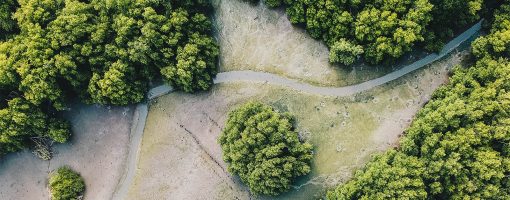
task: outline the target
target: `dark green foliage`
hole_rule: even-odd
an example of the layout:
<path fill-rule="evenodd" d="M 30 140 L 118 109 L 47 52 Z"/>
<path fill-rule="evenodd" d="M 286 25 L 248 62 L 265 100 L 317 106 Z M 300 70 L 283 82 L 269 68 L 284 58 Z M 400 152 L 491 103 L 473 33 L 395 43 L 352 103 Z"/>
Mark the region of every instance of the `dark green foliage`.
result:
<path fill-rule="evenodd" d="M 491 34 L 480 38 L 473 44 L 474 54 L 479 58 L 475 65 L 466 69 L 457 68 L 447 84 L 436 91 L 432 99 L 418 114 L 402 140 L 400 148 L 396 151 L 390 151 L 374 159 L 349 182 L 328 193 L 328 199 L 372 199 L 376 198 L 419 199 L 508 199 L 510 193 L 510 64 L 506 46 L 510 38 L 499 34 L 509 31 L 510 17 L 509 6 L 503 6 L 497 13 Z"/>
<path fill-rule="evenodd" d="M 490 35 L 479 37 L 473 44 L 473 52 L 475 56 L 479 58 L 488 57 L 503 57 L 510 58 L 510 5 L 504 5 L 496 12 Z"/>
<path fill-rule="evenodd" d="M 15 151 L 27 146 L 31 137 L 49 138 L 59 142 L 65 142 L 70 135 L 69 126 L 58 117 L 67 106 L 68 100 L 78 94 L 84 102 L 92 103 L 122 105 L 139 102 L 143 100 L 151 82 L 162 79 L 178 89 L 190 92 L 209 89 L 216 72 L 216 64 L 219 48 L 210 33 L 212 24 L 206 15 L 210 8 L 209 1 L 201 0 L 178 1 L 174 0 L 125 0 L 119 1 L 97 0 L 25 0 L 19 1 L 19 7 L 11 17 L 17 22 L 19 33 L 0 43 L 0 88 L 1 96 L 0 108 L 9 112 L 4 115 L 14 115 L 21 113 L 27 115 L 27 121 L 13 123 L 7 118 L 0 120 L 9 121 L 0 125 L 0 141 L 2 153 Z M 9 0 L 0 3 L 0 21 L 4 24 L 4 6 L 8 4 L 12 15 L 14 2 Z M 20 111 L 10 107 L 15 100 L 32 109 Z"/>
<path fill-rule="evenodd" d="M 85 184 L 83 178 L 79 174 L 68 167 L 61 167 L 51 174 L 49 180 L 49 186 L 51 194 L 51 200 L 77 200 L 82 195 L 85 190 Z"/>
<path fill-rule="evenodd" d="M 299 140 L 297 132 L 293 130 L 292 117 L 287 113 L 280 113 L 274 110 L 269 106 L 258 103 L 248 103 L 235 110 L 230 113 L 225 129 L 220 136 L 219 141 L 223 150 L 223 155 L 224 159 L 228 164 L 228 170 L 232 173 L 240 176 L 241 180 L 248 185 L 251 191 L 257 194 L 277 195 L 290 189 L 291 184 L 295 177 L 305 175 L 310 172 L 310 164 L 312 157 L 312 145 L 308 143 L 304 143 Z"/>
<path fill-rule="evenodd" d="M 291 22 L 295 24 L 303 24 L 312 37 L 323 40 L 335 52 L 331 54 L 337 56 L 330 56 L 332 62 L 337 62 L 347 65 L 352 64 L 359 54 L 364 53 L 365 60 L 374 64 L 387 60 L 394 60 L 410 50 L 416 43 L 424 41 L 425 27 L 430 22 L 431 18 L 430 12 L 433 6 L 426 0 L 391 1 L 387 0 L 348 1 L 314 0 L 267 0 L 266 4 L 273 7 L 285 4 L 287 13 Z M 344 46 L 346 40 L 356 46 L 356 53 L 353 58 L 352 52 L 346 53 L 346 49 L 339 50 L 339 46 Z"/>
<path fill-rule="evenodd" d="M 434 6 L 432 13 L 433 19 L 427 28 L 428 33 L 426 37 L 427 41 L 425 43 L 427 49 L 433 51 L 437 51 L 441 49 L 445 41 L 453 37 L 456 32 L 468 25 L 480 19 L 480 12 L 484 5 L 484 0 L 429 0 Z"/>
<path fill-rule="evenodd" d="M 484 6 L 484 0 L 352 0 L 348 1 L 318 0 L 265 0 L 266 5 L 273 7 L 285 6 L 289 19 L 292 23 L 304 26 L 312 37 L 323 40 L 334 52 L 330 55 L 338 55 L 338 44 L 347 41 L 362 46 L 365 60 L 370 63 L 375 64 L 387 61 L 392 61 L 400 57 L 418 44 L 423 45 L 430 50 L 439 50 L 445 41 L 452 37 L 456 31 L 479 19 L 479 12 Z M 330 56 L 330 61 L 348 65 L 352 64 L 352 56 L 340 56 L 334 57 Z M 340 62 L 337 58 L 345 58 Z"/>
<path fill-rule="evenodd" d="M 16 98 L 9 100 L 6 108 L 0 109 L 0 155 L 1 155 L 11 152 L 15 152 L 27 147 L 30 142 L 30 138 L 35 137 L 47 137 L 55 141 L 62 143 L 66 142 L 70 135 L 69 126 L 67 122 L 49 116 L 43 112 L 40 108 L 21 98 L 17 97 Z"/>
<path fill-rule="evenodd" d="M 17 4 L 16 0 L 2 0 L 0 3 L 0 40 L 5 39 L 8 35 L 8 34 L 13 32 L 15 30 L 16 22 L 12 19 L 12 15 L 14 12 L 17 6 Z"/>

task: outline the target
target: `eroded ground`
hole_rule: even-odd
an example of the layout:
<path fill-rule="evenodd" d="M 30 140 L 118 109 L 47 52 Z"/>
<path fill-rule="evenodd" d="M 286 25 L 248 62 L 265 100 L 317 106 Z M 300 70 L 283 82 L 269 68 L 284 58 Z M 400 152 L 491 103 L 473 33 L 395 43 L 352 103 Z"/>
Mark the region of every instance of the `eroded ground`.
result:
<path fill-rule="evenodd" d="M 66 113 L 66 119 L 70 120 L 72 126 L 73 136 L 68 143 L 54 146 L 55 155 L 51 161 L 43 161 L 36 157 L 28 150 L 18 153 L 8 155 L 0 160 L 0 200 L 37 200 L 48 199 L 47 181 L 48 173 L 66 164 L 82 175 L 85 180 L 86 188 L 85 199 L 96 200 L 103 200 L 110 199 L 124 169 L 124 163 L 127 153 L 131 122 L 133 111 L 132 107 L 102 107 L 93 105 L 89 106 L 81 104 L 72 106 L 71 111 Z"/>
<path fill-rule="evenodd" d="M 390 148 L 397 145 L 398 137 L 409 124 L 417 110 L 425 103 L 436 88 L 447 80 L 447 72 L 450 67 L 460 63 L 467 53 L 468 52 L 455 53 L 441 61 L 381 87 L 375 88 L 371 91 L 345 98 L 340 98 L 311 95 L 281 87 L 262 83 L 248 83 L 222 84 L 214 87 L 211 91 L 198 94 L 187 94 L 176 92 L 159 98 L 152 102 L 142 142 L 140 158 L 134 184 L 130 189 L 130 199 L 164 199 L 170 197 L 180 199 L 247 199 L 248 193 L 246 188 L 234 177 L 225 172 L 226 165 L 222 160 L 220 147 L 216 141 L 226 119 L 228 111 L 243 103 L 252 100 L 262 101 L 272 105 L 280 110 L 290 112 L 297 117 L 297 129 L 301 135 L 310 140 L 315 146 L 315 156 L 311 175 L 299 179 L 292 191 L 279 197 L 279 199 L 308 199 L 321 196 L 326 188 L 345 181 L 351 177 L 353 171 L 365 163 L 371 154 Z M 270 197 L 257 197 L 264 199 Z"/>

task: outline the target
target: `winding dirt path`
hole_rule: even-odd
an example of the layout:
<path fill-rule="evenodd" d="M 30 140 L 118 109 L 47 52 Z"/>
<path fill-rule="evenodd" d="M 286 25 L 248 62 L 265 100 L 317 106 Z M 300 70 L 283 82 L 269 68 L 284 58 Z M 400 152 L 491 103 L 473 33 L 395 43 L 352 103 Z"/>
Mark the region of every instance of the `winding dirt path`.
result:
<path fill-rule="evenodd" d="M 444 57 L 480 31 L 482 20 L 469 29 L 446 44 L 440 52 L 429 55 L 422 59 L 384 76 L 358 84 L 344 87 L 324 87 L 316 86 L 290 79 L 270 73 L 249 71 L 235 71 L 219 73 L 214 80 L 214 84 L 245 81 L 243 82 L 265 82 L 271 84 L 283 86 L 308 93 L 329 96 L 348 96 L 365 91 L 392 81 L 397 79 L 407 74 L 430 64 Z M 131 131 L 130 146 L 124 174 L 115 191 L 113 198 L 121 200 L 125 198 L 133 181 L 136 172 L 141 142 L 148 112 L 148 103 L 139 103 L 136 108 Z M 152 88 L 146 96 L 149 101 L 156 98 L 174 91 L 172 87 L 165 85 Z"/>

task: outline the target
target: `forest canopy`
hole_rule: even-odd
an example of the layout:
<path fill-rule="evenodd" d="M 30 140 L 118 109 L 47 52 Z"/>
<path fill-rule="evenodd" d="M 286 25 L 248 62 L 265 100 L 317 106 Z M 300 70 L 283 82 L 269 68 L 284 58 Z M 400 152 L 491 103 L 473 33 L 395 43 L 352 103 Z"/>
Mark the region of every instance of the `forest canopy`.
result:
<path fill-rule="evenodd" d="M 437 51 L 441 49 L 444 42 L 452 37 L 461 29 L 480 18 L 480 12 L 484 6 L 483 0 L 360 0 L 353 1 L 322 0 L 264 0 L 267 5 L 273 7 L 283 6 L 291 22 L 304 27 L 313 38 L 323 40 L 330 49 L 330 62 L 349 65 L 362 56 L 367 63 L 376 64 L 393 61 L 410 51 L 416 46 L 423 46 L 430 51 Z M 259 0 L 249 0 L 254 3 Z"/>
<path fill-rule="evenodd" d="M 509 58 L 510 40 L 510 3 L 501 7 L 495 14 L 490 34 L 480 37 L 472 44 L 473 53 L 477 60 L 474 66 L 466 68 L 456 68 L 448 84 L 437 90 L 428 104 L 421 110 L 401 141 L 399 148 L 377 156 L 355 175 L 354 179 L 328 193 L 327 199 L 376 199 L 382 197 L 390 199 L 507 199 L 510 195 L 510 64 Z"/>
<path fill-rule="evenodd" d="M 28 146 L 31 137 L 47 137 L 59 142 L 65 142 L 70 135 L 69 124 L 61 119 L 59 112 L 67 108 L 67 102 L 76 96 L 89 103 L 124 105 L 142 101 L 151 83 L 163 80 L 176 88 L 187 92 L 191 92 L 209 89 L 216 74 L 216 62 L 219 51 L 219 47 L 211 36 L 211 22 L 207 16 L 211 8 L 209 1 L 145 0 L 124 0 L 118 1 L 96 0 L 85 1 L 73 0 L 22 0 L 16 1 L 8 0 L 0 2 L 0 26 L 2 37 L 7 39 L 0 43 L 0 116 L 0 155 L 9 152 L 13 152 Z M 15 30 L 19 33 L 6 36 Z"/>
<path fill-rule="evenodd" d="M 276 195 L 289 190 L 293 180 L 297 177 L 308 174 L 311 170 L 310 166 L 312 157 L 312 144 L 300 141 L 298 134 L 293 127 L 293 117 L 288 113 L 281 113 L 275 110 L 270 106 L 255 102 L 251 102 L 241 106 L 230 113 L 224 130 L 218 139 L 223 151 L 223 158 L 228 164 L 228 171 L 239 176 L 244 183 L 248 185 L 251 191 L 256 194 Z"/>

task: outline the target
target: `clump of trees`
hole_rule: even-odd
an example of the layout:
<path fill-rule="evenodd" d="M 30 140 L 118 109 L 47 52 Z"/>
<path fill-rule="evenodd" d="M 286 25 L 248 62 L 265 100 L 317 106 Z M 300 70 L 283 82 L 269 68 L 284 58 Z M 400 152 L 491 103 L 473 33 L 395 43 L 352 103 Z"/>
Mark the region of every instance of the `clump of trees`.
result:
<path fill-rule="evenodd" d="M 323 40 L 330 49 L 330 62 L 350 65 L 361 55 L 367 62 L 374 64 L 393 61 L 411 50 L 415 45 L 422 45 L 431 50 L 439 50 L 445 41 L 451 37 L 459 29 L 479 19 L 479 12 L 483 7 L 483 0 L 451 0 L 447 1 L 441 0 L 366 0 L 344 1 L 318 0 L 265 0 L 266 4 L 271 7 L 284 6 L 291 22 L 305 27 L 313 38 Z M 250 2 L 257 2 L 257 0 L 250 0 Z"/>
<path fill-rule="evenodd" d="M 298 133 L 293 129 L 293 119 L 290 114 L 277 112 L 270 106 L 259 103 L 252 102 L 243 105 L 230 113 L 226 125 L 225 129 L 219 137 L 219 142 L 222 148 L 224 160 L 228 163 L 228 168 L 229 172 L 238 175 L 244 183 L 248 185 L 251 191 L 256 194 L 276 195 L 289 190 L 292 182 L 296 177 L 305 175 L 310 172 L 310 165 L 312 158 L 312 145 L 306 142 L 302 142 L 298 137 Z"/>
<path fill-rule="evenodd" d="M 47 137 L 59 142 L 65 142 L 70 134 L 68 123 L 61 119 L 59 112 L 65 110 L 69 99 L 78 96 L 87 103 L 122 105 L 139 102 L 143 100 L 151 82 L 163 80 L 176 88 L 187 92 L 191 92 L 209 89 L 216 74 L 216 64 L 219 48 L 210 33 L 212 24 L 206 15 L 210 9 L 209 1 L 145 0 L 134 0 L 118 1 L 96 0 L 85 1 L 75 0 L 56 0 L 52 1 L 34 0 L 26 0 L 20 1 L 8 0 L 0 2 L 0 36 L 7 34 L 3 30 L 17 30 L 15 34 L 4 38 L 10 38 L 0 44 L 0 113 L 5 116 L 0 119 L 0 154 L 16 151 L 29 145 L 31 137 Z M 11 22 L 17 22 L 15 27 Z"/>
<path fill-rule="evenodd" d="M 328 193 L 327 199 L 375 199 L 383 197 L 390 199 L 503 199 L 510 197 L 510 64 L 508 51 L 510 42 L 510 5 L 504 5 L 495 13 L 494 22 L 489 35 L 478 38 L 473 44 L 473 53 L 477 59 L 476 65 L 468 68 L 457 67 L 448 84 L 437 90 L 428 104 L 419 112 L 410 128 L 406 132 L 399 148 L 375 157 L 365 168 L 357 172 L 354 179 Z"/>
<path fill-rule="evenodd" d="M 481 12 L 485 6 L 485 0 L 429 0 L 434 6 L 431 12 L 432 16 L 432 20 L 426 28 L 427 30 L 426 39 L 424 43 L 426 49 L 433 51 L 439 51 L 447 40 L 454 37 L 455 34 L 460 30 L 480 19 Z"/>
<path fill-rule="evenodd" d="M 52 200 L 74 200 L 83 199 L 82 197 L 85 190 L 85 184 L 83 179 L 79 174 L 68 167 L 64 166 L 51 173 L 49 180 L 50 195 Z"/>

